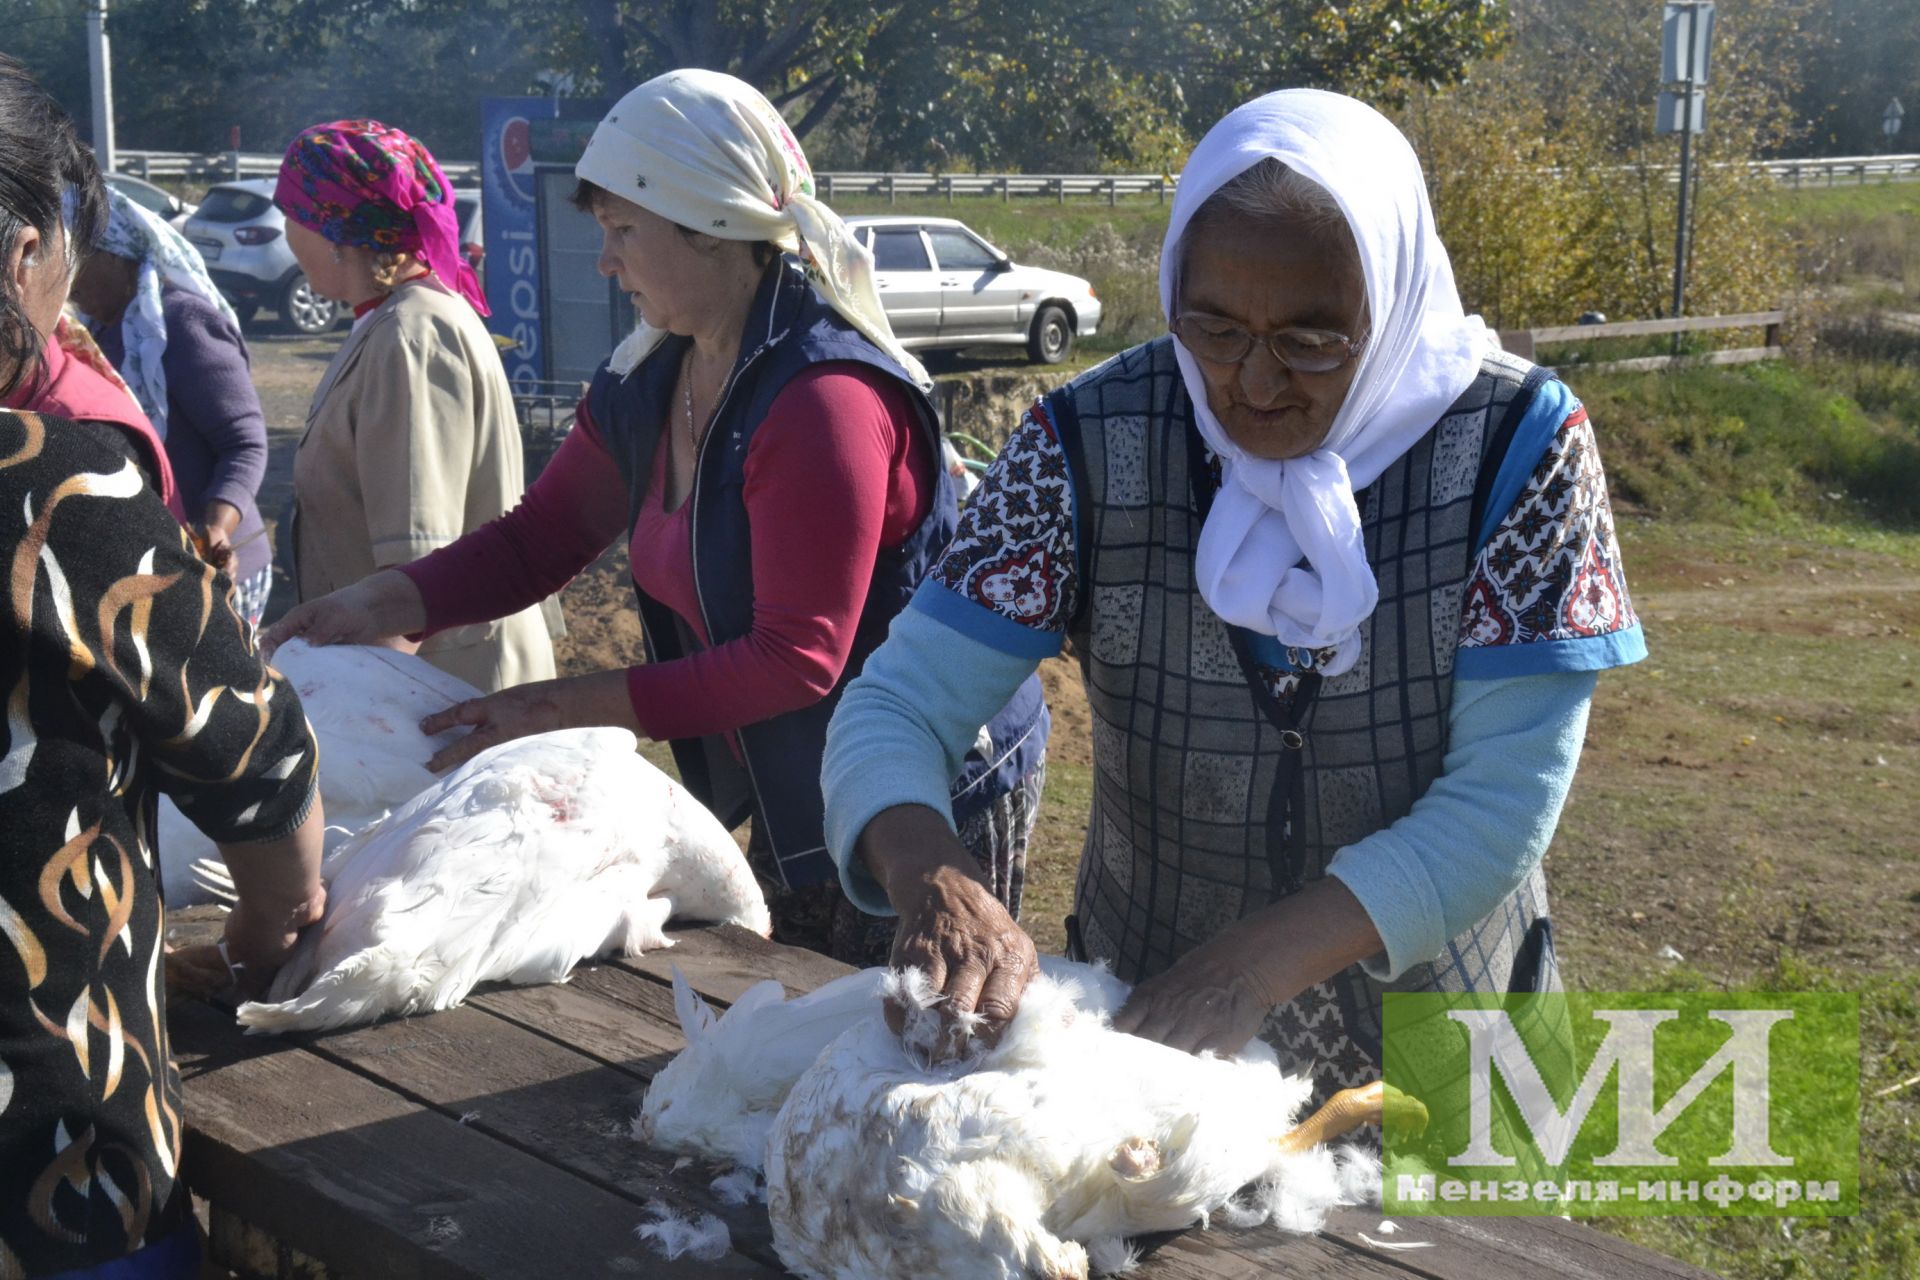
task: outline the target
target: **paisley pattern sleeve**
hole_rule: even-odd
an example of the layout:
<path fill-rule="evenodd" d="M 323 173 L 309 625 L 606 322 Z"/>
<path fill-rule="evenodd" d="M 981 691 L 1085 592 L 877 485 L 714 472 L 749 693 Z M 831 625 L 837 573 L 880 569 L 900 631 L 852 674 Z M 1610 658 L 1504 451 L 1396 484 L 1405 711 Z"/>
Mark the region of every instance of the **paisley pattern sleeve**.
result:
<path fill-rule="evenodd" d="M 297 694 L 255 653 L 247 626 L 232 610 L 230 582 L 203 563 L 128 455 L 68 422 L 0 412 L 0 552 L 7 556 L 6 622 L 0 629 L 0 825 L 7 853 L 0 861 L 0 1277 L 89 1267 L 142 1247 L 184 1225 L 188 1197 L 177 1180 L 181 1133 L 179 1081 L 168 1061 L 161 984 L 162 920 L 152 827 L 156 791 L 168 791 L 207 833 L 224 842 L 251 841 L 283 834 L 304 819 L 312 802 L 318 758 Z"/>
<path fill-rule="evenodd" d="M 1041 631 L 1064 634 L 1074 611 L 1078 583 L 1071 485 L 1067 458 L 1042 404 L 1036 403 L 1004 446 L 962 514 L 956 535 L 930 577 L 965 599 L 1014 622 Z"/>
<path fill-rule="evenodd" d="M 1564 420 L 1510 508 L 1480 552 L 1469 579 L 1463 605 L 1459 642 L 1461 675 L 1481 678 L 1556 670 L 1591 670 L 1638 660 L 1645 652 L 1638 618 L 1629 595 L 1598 447 L 1585 408 L 1577 404 Z"/>

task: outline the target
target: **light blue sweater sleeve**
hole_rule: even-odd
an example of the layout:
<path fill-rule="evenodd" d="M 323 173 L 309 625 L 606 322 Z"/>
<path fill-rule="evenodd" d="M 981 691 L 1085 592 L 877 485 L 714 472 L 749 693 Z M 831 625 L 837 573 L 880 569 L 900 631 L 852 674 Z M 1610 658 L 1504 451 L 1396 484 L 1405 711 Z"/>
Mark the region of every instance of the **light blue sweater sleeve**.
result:
<path fill-rule="evenodd" d="M 1386 981 L 1441 953 L 1448 941 L 1492 911 L 1540 861 L 1552 837 L 1578 761 L 1597 675 L 1593 671 L 1565 671 L 1487 680 L 1455 679 L 1450 717 L 1450 744 L 1439 777 L 1401 820 L 1338 851 L 1328 868 L 1360 901 L 1384 941 L 1384 951 L 1362 964 L 1372 976 Z"/>
<path fill-rule="evenodd" d="M 887 640 L 869 657 L 860 676 L 848 685 L 829 727 L 822 770 L 827 842 L 848 898 L 861 910 L 882 916 L 893 913 L 877 881 L 854 853 L 854 843 L 870 821 L 882 811 L 901 804 L 924 804 L 952 823 L 948 791 L 978 733 L 1037 667 L 1040 657 L 1012 655 L 963 633 L 938 617 L 917 598 L 893 620 Z M 930 581 L 919 592 L 950 593 Z"/>
<path fill-rule="evenodd" d="M 1441 952 L 1448 940 L 1491 911 L 1538 862 L 1551 838 L 1578 760 L 1596 676 L 1591 670 L 1454 682 L 1449 745 L 1441 776 L 1403 819 L 1339 851 L 1328 869 L 1358 897 L 1386 945 L 1365 965 L 1383 980 Z M 922 804 L 951 821 L 947 789 L 980 728 L 1034 669 L 1038 659 L 1010 654 L 959 631 L 923 606 L 906 609 L 845 694 L 829 729 L 822 774 L 828 844 L 851 902 L 872 914 L 892 914 L 879 884 L 853 853 L 858 834 L 881 811 L 902 804 Z"/>

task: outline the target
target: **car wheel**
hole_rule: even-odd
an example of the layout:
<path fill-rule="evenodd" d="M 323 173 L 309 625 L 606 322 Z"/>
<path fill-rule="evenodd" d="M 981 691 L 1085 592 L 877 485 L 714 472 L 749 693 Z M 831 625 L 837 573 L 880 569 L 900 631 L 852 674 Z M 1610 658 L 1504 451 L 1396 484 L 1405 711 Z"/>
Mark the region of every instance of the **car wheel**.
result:
<path fill-rule="evenodd" d="M 328 331 L 338 319 L 339 309 L 336 303 L 315 293 L 304 273 L 296 273 L 282 292 L 278 308 L 282 327 L 286 332 L 296 335 L 316 335 Z"/>
<path fill-rule="evenodd" d="M 242 303 L 229 302 L 238 324 L 244 329 L 252 323 L 258 311 L 258 304 L 250 302 Z"/>
<path fill-rule="evenodd" d="M 1059 306 L 1050 305 L 1041 307 L 1034 319 L 1028 341 L 1028 355 L 1034 363 L 1057 364 L 1065 360 L 1072 351 L 1074 336 L 1071 322 L 1065 310 Z"/>

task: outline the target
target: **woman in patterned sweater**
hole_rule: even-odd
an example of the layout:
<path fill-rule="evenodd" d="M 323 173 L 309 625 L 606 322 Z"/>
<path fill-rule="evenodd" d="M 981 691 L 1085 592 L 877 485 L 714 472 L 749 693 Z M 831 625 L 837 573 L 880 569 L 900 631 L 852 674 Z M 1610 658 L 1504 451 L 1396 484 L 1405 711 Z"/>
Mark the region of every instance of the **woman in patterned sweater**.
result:
<path fill-rule="evenodd" d="M 1496 350 L 1478 319 L 1464 314 L 1412 149 L 1388 121 L 1352 98 L 1296 89 L 1249 102 L 1210 130 L 1184 171 L 1163 254 L 1161 288 L 1172 334 L 1113 358 L 1035 405 L 972 500 L 955 540 L 841 704 L 824 762 L 829 844 L 852 900 L 902 917 L 894 961 L 927 967 L 951 1010 L 1005 1022 L 1034 968 L 1033 945 L 972 880 L 931 800 L 982 709 L 1072 637 L 1093 711 L 1094 792 L 1069 944 L 1137 985 L 1116 1026 L 1188 1050 L 1236 1051 L 1258 1034 L 1325 1088 L 1378 1077 L 1382 990 L 1540 990 L 1556 984 L 1541 862 L 1577 761 L 1596 671 L 1643 657 L 1587 414 L 1562 383 Z"/>
<path fill-rule="evenodd" d="M 163 927 L 152 838 L 156 797 L 163 789 L 223 848 L 241 897 L 226 924 L 226 965 L 213 977 L 249 987 L 266 978 L 323 905 L 315 748 L 295 691 L 257 657 L 224 578 L 196 557 L 186 534 L 144 478 L 131 440 L 114 427 L 0 409 L 0 545 L 9 573 L 0 626 L 0 1020 L 0 1279 L 35 1274 L 83 1275 L 119 1260 L 115 1276 L 196 1276 L 198 1249 L 180 1166 L 181 1084 L 168 1056 L 161 977 Z M 64 303 L 73 262 L 98 231 L 99 177 L 64 116 L 9 59 L 0 61 L 0 396 L 45 375 L 39 356 Z M 62 196 L 75 193 L 73 228 L 62 226 Z"/>

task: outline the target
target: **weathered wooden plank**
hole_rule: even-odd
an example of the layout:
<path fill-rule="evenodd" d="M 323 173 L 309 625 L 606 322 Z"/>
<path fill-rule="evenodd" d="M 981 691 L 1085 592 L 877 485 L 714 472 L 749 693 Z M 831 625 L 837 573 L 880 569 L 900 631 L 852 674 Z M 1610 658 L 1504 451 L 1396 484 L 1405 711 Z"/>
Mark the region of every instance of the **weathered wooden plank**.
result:
<path fill-rule="evenodd" d="M 1358 1237 L 1363 1231 L 1379 1240 L 1379 1210 L 1346 1209 L 1334 1212 L 1321 1234 L 1363 1254 L 1399 1259 L 1440 1277 L 1479 1280 L 1531 1280 L 1544 1274 L 1574 1280 L 1712 1280 L 1711 1273 L 1614 1237 L 1586 1225 L 1545 1216 L 1398 1216 L 1391 1240 L 1398 1243 L 1427 1242 L 1434 1247 L 1398 1253 L 1375 1248 Z"/>
<path fill-rule="evenodd" d="M 1266 1277 L 1333 1278 L 1337 1280 L 1413 1280 L 1426 1274 L 1396 1258 L 1355 1253 L 1332 1240 L 1312 1235 L 1290 1234 L 1266 1228 L 1247 1231 L 1223 1228 L 1183 1233 L 1145 1255 L 1139 1270 L 1131 1274 L 1147 1280 L 1261 1280 Z"/>
<path fill-rule="evenodd" d="M 671 994 L 657 984 L 629 973 L 598 967 L 577 969 L 566 984 L 533 987 L 495 987 L 471 994 L 467 1003 L 607 1063 L 649 1080 L 686 1045 L 673 1012 Z"/>
<path fill-rule="evenodd" d="M 312 1037 L 307 1049 L 536 1158 L 632 1201 L 633 1221 L 641 1221 L 640 1205 L 661 1199 L 679 1209 L 716 1213 L 727 1223 L 736 1250 L 774 1262 L 765 1209 L 722 1204 L 706 1187 L 716 1172 L 700 1161 L 676 1176 L 676 1157 L 646 1148 L 629 1135 L 645 1085 L 635 1075 L 598 1061 L 498 1017 L 485 1008 L 472 1005 L 436 1014 Z M 569 994 L 564 987 L 530 989 L 549 994 Z"/>
<path fill-rule="evenodd" d="M 207 905 L 179 909 L 167 908 L 164 917 L 166 942 L 177 948 L 215 943 L 222 937 L 227 913 L 225 908 Z"/>
<path fill-rule="evenodd" d="M 783 946 L 736 926 L 720 925 L 668 931 L 675 945 L 638 956 L 604 962 L 670 985 L 672 968 L 678 965 L 695 991 L 712 1001 L 727 1005 L 754 984 L 769 979 L 778 979 L 792 996 L 805 993 L 853 971 L 851 967 L 820 954 Z"/>
<path fill-rule="evenodd" d="M 1644 336 L 1738 328 L 1761 328 L 1784 323 L 1784 311 L 1775 311 L 1712 316 L 1665 318 L 1640 321 L 1535 328 L 1530 331 L 1536 343 L 1580 341 L 1597 338 Z"/>
<path fill-rule="evenodd" d="M 198 1002 L 181 1001 L 169 1013 L 172 1046 L 186 1082 L 187 1130 L 183 1168 L 192 1189 L 291 1246 L 355 1277 L 624 1276 L 639 1273 L 693 1277 L 766 1275 L 761 1265 L 739 1255 L 715 1263 L 661 1260 L 630 1233 L 643 1216 L 631 1202 L 429 1109 L 284 1039 L 242 1036 L 227 1015 Z"/>
<path fill-rule="evenodd" d="M 1646 372 L 1675 366 L 1734 365 L 1784 358 L 1785 350 L 1778 346 L 1761 346 L 1682 355 L 1650 356 L 1580 365 L 1574 367 L 1578 372 L 1593 371 Z"/>

